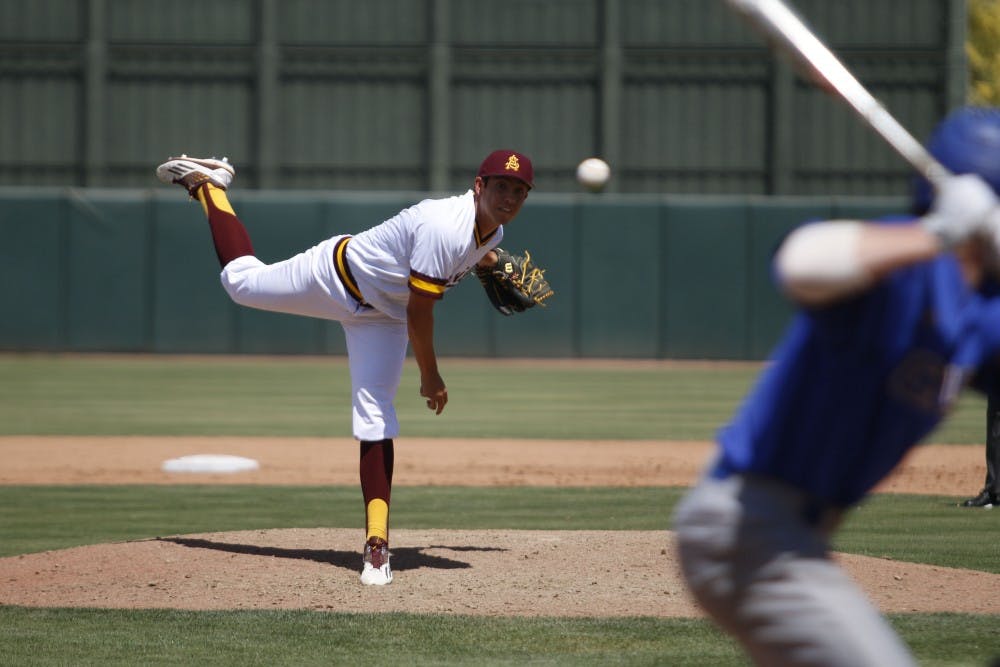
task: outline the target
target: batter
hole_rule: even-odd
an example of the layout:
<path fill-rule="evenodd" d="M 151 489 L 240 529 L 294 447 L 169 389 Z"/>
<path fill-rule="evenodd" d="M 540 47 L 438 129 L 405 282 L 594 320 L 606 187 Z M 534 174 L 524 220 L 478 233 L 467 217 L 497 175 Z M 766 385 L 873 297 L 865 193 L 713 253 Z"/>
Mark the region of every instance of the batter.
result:
<path fill-rule="evenodd" d="M 504 226 L 517 216 L 533 184 L 533 167 L 527 155 L 511 150 L 496 150 L 483 159 L 470 191 L 450 198 L 424 200 L 359 235 L 337 235 L 285 261 L 267 265 L 255 256 L 249 236 L 225 194 L 236 173 L 227 160 L 182 157 L 171 158 L 156 169 L 160 180 L 181 185 L 201 203 L 208 220 L 220 265 L 222 285 L 234 302 L 252 308 L 339 321 L 345 333 L 352 386 L 352 423 L 354 436 L 360 443 L 360 478 L 366 516 L 366 532 L 361 579 L 366 586 L 391 583 L 388 518 L 394 457 L 394 438 L 400 433 L 394 405 L 409 342 L 420 373 L 420 391 L 429 409 L 440 415 L 448 401 L 447 388 L 439 372 L 433 340 L 433 306 L 476 265 L 490 267 L 498 263 L 494 248 L 502 241 Z"/>
<path fill-rule="evenodd" d="M 1000 301 L 994 289 L 1000 250 L 1000 224 L 995 193 L 1000 187 L 1000 110 L 963 109 L 944 119 L 932 140 L 930 149 L 955 171 L 980 173 L 949 178 L 933 198 L 925 183 L 917 194 L 917 219 L 879 223 L 832 221 L 804 225 L 789 235 L 775 256 L 775 272 L 782 289 L 802 307 L 747 400 L 718 437 L 718 454 L 700 482 L 679 504 L 674 519 L 683 574 L 690 589 L 709 615 L 740 642 L 756 663 L 763 665 L 913 666 L 910 651 L 855 584 L 829 557 L 829 540 L 844 511 L 860 501 L 942 418 L 962 387 L 976 373 L 977 388 L 988 391 L 996 381 L 996 355 L 1000 350 Z"/>

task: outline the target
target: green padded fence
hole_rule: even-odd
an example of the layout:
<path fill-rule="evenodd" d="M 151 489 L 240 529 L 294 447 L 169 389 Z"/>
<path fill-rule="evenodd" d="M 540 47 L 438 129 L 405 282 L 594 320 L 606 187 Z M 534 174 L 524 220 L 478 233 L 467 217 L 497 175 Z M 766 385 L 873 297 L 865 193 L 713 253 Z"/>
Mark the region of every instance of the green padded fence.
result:
<path fill-rule="evenodd" d="M 436 340 L 439 355 L 513 357 L 530 350 L 539 357 L 764 359 L 791 312 L 770 281 L 769 257 L 785 231 L 806 219 L 847 215 L 867 217 L 897 210 L 905 203 L 898 199 L 874 199 L 589 195 L 532 195 L 517 219 L 507 227 L 504 245 L 513 250 L 529 249 L 544 268 L 556 293 L 547 306 L 507 319 L 493 311 L 473 278 L 452 289 L 436 309 Z M 32 189 L 0 188 L 0 349 L 10 351 L 102 351 L 188 353 L 344 354 L 344 340 L 338 324 L 241 308 L 231 303 L 218 282 L 219 269 L 201 208 L 172 190 Z M 420 193 L 325 194 L 314 192 L 280 193 L 262 191 L 233 194 L 232 203 L 251 234 L 257 255 L 267 263 L 283 259 L 333 234 L 362 231 L 427 195 Z"/>

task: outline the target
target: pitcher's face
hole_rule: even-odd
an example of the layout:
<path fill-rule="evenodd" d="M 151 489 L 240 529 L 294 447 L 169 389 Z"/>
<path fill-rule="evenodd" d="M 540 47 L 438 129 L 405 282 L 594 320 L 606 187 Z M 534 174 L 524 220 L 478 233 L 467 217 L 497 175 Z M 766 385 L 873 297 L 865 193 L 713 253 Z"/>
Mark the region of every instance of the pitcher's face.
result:
<path fill-rule="evenodd" d="M 528 194 L 530 188 L 522 181 L 516 178 L 504 176 L 493 176 L 485 179 L 477 177 L 475 183 L 475 191 L 478 197 L 477 215 L 496 225 L 503 225 L 513 219 L 519 212 Z"/>

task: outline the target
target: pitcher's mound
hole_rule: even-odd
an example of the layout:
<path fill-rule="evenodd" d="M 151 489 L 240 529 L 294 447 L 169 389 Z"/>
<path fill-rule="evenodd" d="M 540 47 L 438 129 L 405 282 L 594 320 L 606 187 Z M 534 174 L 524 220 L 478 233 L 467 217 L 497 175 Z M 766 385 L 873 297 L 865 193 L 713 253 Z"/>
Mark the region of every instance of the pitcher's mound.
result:
<path fill-rule="evenodd" d="M 600 616 L 700 616 L 682 584 L 674 554 L 673 535 L 666 531 L 509 531 L 395 530 L 391 535 L 394 582 L 386 587 L 363 587 L 359 581 L 363 535 L 358 529 L 282 529 L 162 537 L 141 541 L 88 546 L 0 559 L 0 604 L 54 607 L 217 609 L 307 609 L 351 612 L 386 611 L 496 615 Z M 1000 590 L 1000 575 L 845 555 L 839 558 L 883 612 L 948 611 L 992 614 L 996 605 L 989 592 Z"/>

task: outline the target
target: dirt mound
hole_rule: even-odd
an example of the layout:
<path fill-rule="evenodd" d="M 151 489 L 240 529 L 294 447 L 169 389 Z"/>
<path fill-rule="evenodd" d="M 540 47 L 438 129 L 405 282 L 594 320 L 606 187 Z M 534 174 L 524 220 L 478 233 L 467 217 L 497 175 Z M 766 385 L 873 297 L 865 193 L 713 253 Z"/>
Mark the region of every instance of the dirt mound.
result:
<path fill-rule="evenodd" d="M 382 590 L 359 585 L 361 526 L 357 530 L 295 529 L 189 535 L 83 547 L 0 559 L 0 604 L 39 606 L 211 609 L 304 609 L 355 611 L 368 609 L 375 598 L 381 610 L 496 615 L 625 616 L 695 616 L 699 613 L 680 581 L 669 532 L 393 530 L 394 584 Z M 80 437 L 16 437 L 0 437 L 0 484 L 357 484 L 357 444 L 351 439 Z M 709 442 L 645 442 L 404 439 L 397 446 L 395 481 L 396 485 L 541 486 L 683 486 L 693 483 L 714 448 Z M 996 605 L 984 591 L 1000 590 L 1000 575 L 846 555 L 838 557 L 881 609 L 888 612 L 942 611 L 993 613 Z M 924 446 L 918 448 L 877 491 L 953 495 L 972 494 L 983 480 L 982 446 Z M 161 471 L 163 460 L 202 453 L 229 454 L 260 460 L 260 470 L 235 474 L 173 474 Z"/>
<path fill-rule="evenodd" d="M 350 612 L 368 610 L 375 599 L 381 611 L 533 616 L 700 616 L 681 581 L 674 554 L 673 536 L 665 531 L 498 531 L 398 530 L 393 533 L 392 562 L 396 580 L 388 587 L 364 587 L 358 583 L 360 530 L 284 529 L 175 536 L 142 541 L 89 546 L 0 559 L 0 604 L 55 607 L 218 609 L 306 609 Z M 948 611 L 989 614 L 996 609 L 987 591 L 1000 590 L 1000 576 L 856 556 L 843 556 L 845 566 L 884 612 Z"/>

